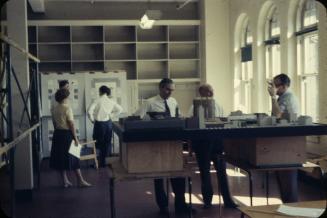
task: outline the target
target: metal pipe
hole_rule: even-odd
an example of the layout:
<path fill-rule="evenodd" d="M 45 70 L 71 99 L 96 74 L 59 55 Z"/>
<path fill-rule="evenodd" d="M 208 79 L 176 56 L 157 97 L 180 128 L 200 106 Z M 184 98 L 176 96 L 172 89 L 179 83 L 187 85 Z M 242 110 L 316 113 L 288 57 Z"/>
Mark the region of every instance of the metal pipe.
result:
<path fill-rule="evenodd" d="M 179 10 L 183 8 L 185 6 L 190 2 L 193 0 L 187 0 L 183 3 L 176 6 L 178 7 L 175 9 Z"/>

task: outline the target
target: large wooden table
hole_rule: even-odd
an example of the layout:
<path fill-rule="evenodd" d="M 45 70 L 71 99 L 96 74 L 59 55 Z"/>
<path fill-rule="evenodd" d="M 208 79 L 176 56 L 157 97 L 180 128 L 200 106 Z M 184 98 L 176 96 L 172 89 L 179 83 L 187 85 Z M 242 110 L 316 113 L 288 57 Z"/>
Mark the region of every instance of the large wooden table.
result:
<path fill-rule="evenodd" d="M 289 126 L 261 127 L 255 126 L 235 128 L 214 127 L 202 129 L 176 129 L 172 128 L 166 129 L 152 128 L 143 129 L 125 130 L 123 126 L 116 122 L 113 126 L 113 130 L 118 136 L 121 144 L 127 144 L 128 147 L 132 147 L 136 142 L 140 142 L 140 144 L 149 144 L 146 142 L 151 142 L 148 147 L 150 151 L 154 146 L 161 144 L 157 142 L 163 141 L 194 140 L 212 140 L 219 139 L 246 140 L 256 138 L 264 138 L 266 139 L 271 138 L 278 139 L 296 137 L 301 135 L 304 141 L 304 136 L 317 135 L 327 135 L 327 125 L 321 124 L 316 124 L 304 126 L 295 125 Z M 278 143 L 272 143 L 271 147 L 277 147 Z M 252 197 L 252 190 L 250 182 L 250 194 Z M 136 152 L 139 149 L 135 149 L 132 151 Z M 120 158 L 124 161 L 124 156 Z M 133 154 L 132 157 L 138 156 Z M 268 195 L 268 187 L 267 189 L 267 197 Z M 235 160 L 240 162 L 240 159 Z M 272 141 L 278 141 L 277 139 Z M 160 159 L 159 157 L 154 159 Z"/>
<path fill-rule="evenodd" d="M 129 181 L 149 179 L 166 179 L 166 193 L 169 206 L 169 179 L 172 178 L 184 177 L 187 178 L 188 190 L 190 207 L 189 209 L 188 218 L 192 218 L 192 181 L 191 177 L 192 171 L 190 165 L 185 165 L 183 169 L 179 171 L 165 172 L 157 172 L 149 173 L 151 172 L 143 173 L 129 173 L 119 160 L 119 158 L 111 158 L 109 165 L 109 192 L 110 198 L 111 218 L 116 218 L 115 195 L 115 183 L 121 181 Z M 169 217 L 169 212 L 167 216 Z"/>
<path fill-rule="evenodd" d="M 186 140 L 201 139 L 230 138 L 232 139 L 239 138 L 272 137 L 297 136 L 323 135 L 327 135 L 327 125 L 323 124 L 316 124 L 304 126 L 289 126 L 267 127 L 255 127 L 257 126 L 250 127 L 230 128 L 218 127 L 214 128 L 196 129 L 154 129 L 156 128 L 149 129 L 125 130 L 124 127 L 117 122 L 113 123 L 113 130 L 119 137 L 123 142 L 151 141 L 170 140 Z"/>

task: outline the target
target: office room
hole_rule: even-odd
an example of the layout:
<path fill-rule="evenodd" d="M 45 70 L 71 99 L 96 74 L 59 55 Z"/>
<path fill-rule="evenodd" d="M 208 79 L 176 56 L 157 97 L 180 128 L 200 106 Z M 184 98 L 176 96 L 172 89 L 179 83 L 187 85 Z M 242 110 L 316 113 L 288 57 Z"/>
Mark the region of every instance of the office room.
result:
<path fill-rule="evenodd" d="M 326 215 L 327 127 L 327 64 L 327 15 L 325 2 L 313 0 L 11 0 L 1 2 L 1 29 L 0 200 L 0 217 L 35 218 L 99 218 L 214 217 L 317 217 Z"/>

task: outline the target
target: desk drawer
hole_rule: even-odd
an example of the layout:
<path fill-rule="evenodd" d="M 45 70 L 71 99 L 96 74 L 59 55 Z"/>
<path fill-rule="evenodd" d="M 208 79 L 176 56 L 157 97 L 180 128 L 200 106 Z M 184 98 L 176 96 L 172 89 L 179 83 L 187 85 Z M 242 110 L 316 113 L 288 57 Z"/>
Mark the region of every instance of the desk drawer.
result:
<path fill-rule="evenodd" d="M 233 139 L 228 139 L 224 140 L 224 149 L 226 154 L 232 158 L 237 160 L 238 159 L 248 162 L 254 166 L 285 165 L 290 165 L 301 164 L 306 161 L 306 150 L 305 148 L 306 140 L 305 136 L 300 136 L 298 137 L 275 137 L 255 138 Z"/>
<path fill-rule="evenodd" d="M 183 157 L 182 148 L 183 150 L 182 142 L 178 141 L 151 141 L 149 142 L 136 142 L 122 143 L 121 158 L 123 165 L 129 173 L 149 173 L 162 172 L 179 171 L 183 170 Z"/>

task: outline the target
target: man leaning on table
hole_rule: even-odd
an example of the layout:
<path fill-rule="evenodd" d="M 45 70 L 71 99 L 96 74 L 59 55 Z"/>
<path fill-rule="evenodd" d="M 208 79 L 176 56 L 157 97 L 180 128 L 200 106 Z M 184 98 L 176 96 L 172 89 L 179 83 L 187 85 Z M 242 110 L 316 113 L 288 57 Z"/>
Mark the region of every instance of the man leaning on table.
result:
<path fill-rule="evenodd" d="M 153 97 L 146 100 L 135 114 L 140 116 L 142 119 L 146 116 L 148 112 L 158 112 L 163 116 L 167 118 L 176 116 L 176 110 L 178 107 L 178 103 L 171 95 L 175 88 L 175 86 L 172 80 L 167 78 L 163 78 L 159 84 L 159 94 Z M 185 202 L 185 179 L 186 178 L 182 177 L 170 179 L 173 191 L 175 195 L 175 213 L 179 215 L 186 214 L 189 212 L 189 206 Z M 164 189 L 163 179 L 155 179 L 154 181 L 156 202 L 159 207 L 161 215 L 168 215 L 168 199 Z M 192 212 L 196 212 L 193 209 Z"/>
<path fill-rule="evenodd" d="M 296 97 L 289 89 L 291 81 L 289 77 L 285 74 L 279 74 L 273 78 L 273 82 L 268 82 L 268 91 L 271 98 L 272 106 L 272 115 L 278 118 L 286 119 L 291 117 L 295 115 L 295 116 L 299 115 L 299 105 L 298 101 Z M 277 171 L 277 179 L 281 194 L 282 201 L 285 203 L 294 202 L 298 201 L 298 191 L 297 170 L 286 170 L 282 171 Z"/>

